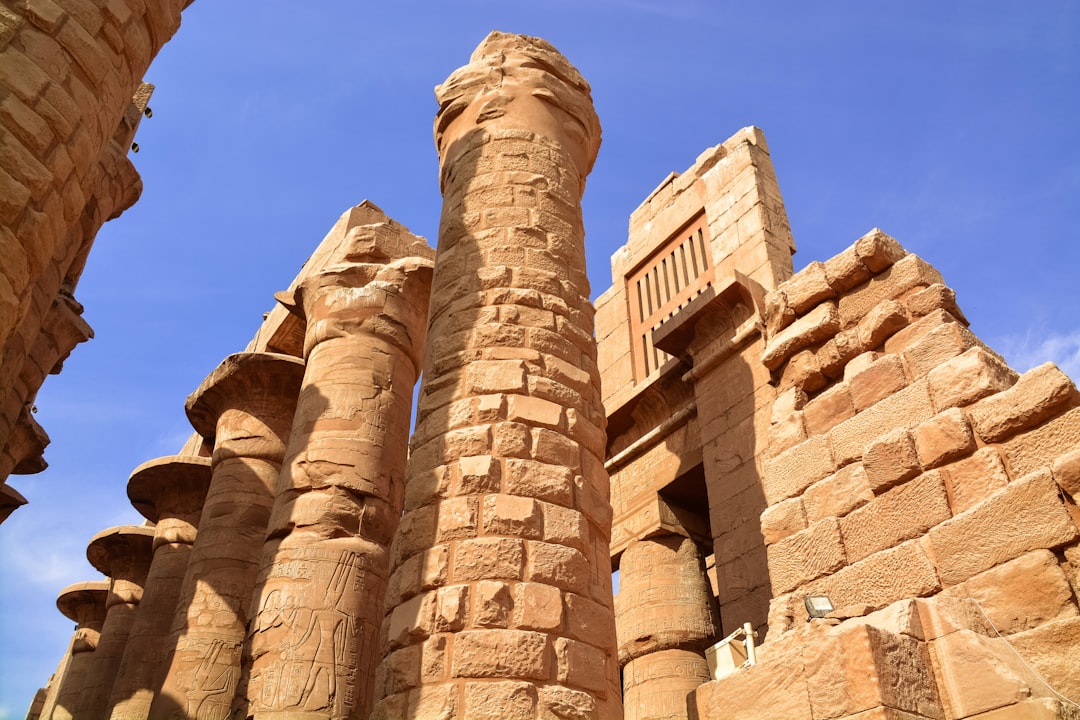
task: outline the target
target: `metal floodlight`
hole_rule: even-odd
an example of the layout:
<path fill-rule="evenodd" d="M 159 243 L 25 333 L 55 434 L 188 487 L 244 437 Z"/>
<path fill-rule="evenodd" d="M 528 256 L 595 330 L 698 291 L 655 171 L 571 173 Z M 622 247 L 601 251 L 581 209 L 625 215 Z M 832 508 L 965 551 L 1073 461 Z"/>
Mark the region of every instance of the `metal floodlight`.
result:
<path fill-rule="evenodd" d="M 824 595 L 808 595 L 804 597 L 804 604 L 809 617 L 808 619 L 816 619 L 825 617 L 834 610 L 833 605 L 828 597 Z"/>

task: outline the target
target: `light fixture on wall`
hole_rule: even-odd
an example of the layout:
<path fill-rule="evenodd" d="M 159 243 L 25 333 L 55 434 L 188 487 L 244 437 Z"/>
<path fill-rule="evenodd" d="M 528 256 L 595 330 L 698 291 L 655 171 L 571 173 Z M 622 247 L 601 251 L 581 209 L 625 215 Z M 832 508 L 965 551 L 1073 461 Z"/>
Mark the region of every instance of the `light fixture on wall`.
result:
<path fill-rule="evenodd" d="M 833 611 L 834 607 L 827 595 L 808 595 L 804 597 L 804 603 L 808 616 L 808 620 L 823 618 Z"/>

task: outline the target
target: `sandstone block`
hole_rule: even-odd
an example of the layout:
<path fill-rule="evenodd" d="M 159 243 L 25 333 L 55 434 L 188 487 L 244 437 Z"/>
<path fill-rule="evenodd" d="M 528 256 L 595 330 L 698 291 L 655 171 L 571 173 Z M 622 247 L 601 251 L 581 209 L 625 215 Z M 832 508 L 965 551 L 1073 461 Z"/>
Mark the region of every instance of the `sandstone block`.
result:
<path fill-rule="evenodd" d="M 488 492 L 498 492 L 501 481 L 501 465 L 497 459 L 491 455 L 479 455 L 458 458 L 459 478 L 455 492 L 462 495 L 477 494 Z M 415 482 L 410 480 L 410 486 Z"/>
<path fill-rule="evenodd" d="M 771 413 L 771 422 L 775 424 L 781 422 L 793 413 L 803 409 L 808 400 L 806 392 L 797 387 L 792 387 L 776 396 Z"/>
<path fill-rule="evenodd" d="M 897 428 L 878 439 L 868 446 L 864 454 L 862 463 L 865 469 L 866 479 L 873 492 L 880 493 L 919 474 L 922 469 L 912 434 L 905 428 Z"/>
<path fill-rule="evenodd" d="M 963 407 L 983 398 L 1007 389 L 1015 383 L 1018 375 L 999 358 L 980 346 L 975 346 L 956 357 L 931 370 L 928 377 L 931 395 L 936 409 L 941 410 L 953 407 Z"/>
<path fill-rule="evenodd" d="M 769 426 L 769 444 L 768 451 L 770 456 L 775 456 L 806 440 L 807 436 L 803 412 L 793 412 L 786 418 Z"/>
<path fill-rule="evenodd" d="M 489 361 L 474 361 L 468 364 L 465 375 L 466 389 L 469 393 L 478 395 L 494 393 L 522 393 L 525 387 L 525 378 L 526 370 L 522 360 L 491 360 Z"/>
<path fill-rule="evenodd" d="M 818 362 L 821 374 L 830 379 L 837 379 L 843 376 L 848 364 L 864 353 L 865 347 L 859 343 L 858 328 L 852 328 L 847 330 L 842 330 L 823 344 L 815 352 L 815 356 Z"/>
<path fill-rule="evenodd" d="M 915 379 L 921 377 L 942 363 L 962 353 L 970 348 L 980 344 L 978 338 L 959 322 L 951 321 L 936 326 L 911 345 L 903 350 L 901 354 L 905 363 L 909 377 Z M 923 320 L 935 317 L 936 312 L 923 318 Z"/>
<path fill-rule="evenodd" d="M 875 553 L 898 545 L 903 541 L 918 537 L 934 526 L 950 518 L 950 512 L 943 481 L 939 472 L 929 472 L 890 490 L 840 519 L 840 528 L 848 561 L 855 562 Z"/>
<path fill-rule="evenodd" d="M 930 530 L 928 539 L 943 585 L 948 586 L 960 583 L 976 574 L 1033 550 L 1058 547 L 1077 537 L 1077 530 L 1057 493 L 1057 487 L 1047 470 L 1026 476 L 1012 483 L 996 495 Z"/>
<path fill-rule="evenodd" d="M 807 528 L 807 522 L 802 499 L 798 498 L 792 498 L 770 506 L 761 515 L 761 532 L 767 545 L 773 544 L 788 536 Z"/>
<path fill-rule="evenodd" d="M 908 324 L 908 317 L 906 309 L 903 305 L 895 300 L 889 299 L 876 304 L 858 323 L 857 327 L 859 347 L 869 350 L 882 346 L 888 338 Z"/>
<path fill-rule="evenodd" d="M 941 471 L 945 479 L 953 514 L 959 514 L 988 498 L 1006 486 L 1009 482 L 1009 478 L 996 447 L 983 447 L 967 458 L 942 467 Z"/>
<path fill-rule="evenodd" d="M 458 545 L 455 556 L 452 573 L 452 581 L 459 582 L 488 579 L 521 579 L 524 570 L 525 560 L 523 541 L 519 539 L 503 538 L 479 538 L 461 541 Z"/>
<path fill-rule="evenodd" d="M 794 354 L 782 368 L 778 391 L 783 392 L 792 387 L 797 388 L 805 392 L 814 392 L 826 385 L 826 379 L 821 369 L 821 364 L 815 353 L 809 350 L 804 350 Z"/>
<path fill-rule="evenodd" d="M 883 301 L 895 299 L 914 288 L 923 287 L 942 282 L 940 274 L 931 266 L 917 256 L 907 255 L 869 280 L 866 284 L 841 297 L 838 303 L 840 327 L 847 328 L 855 326 L 877 305 Z"/>
<path fill-rule="evenodd" d="M 927 596 L 939 590 L 941 586 L 933 565 L 921 546 L 920 540 L 910 540 L 900 545 L 877 553 L 846 567 L 806 588 L 807 592 L 823 592 L 829 595 L 835 607 L 863 604 L 876 608 L 881 608 L 901 599 Z"/>
<path fill-rule="evenodd" d="M 832 473 L 835 469 L 829 439 L 819 435 L 810 439 L 771 459 L 766 461 L 763 487 L 766 500 L 770 505 L 780 501 L 799 494 L 808 486 Z"/>
<path fill-rule="evenodd" d="M 513 625 L 516 629 L 557 632 L 562 628 L 564 610 L 561 591 L 556 587 L 538 583 L 523 582 L 516 585 L 513 606 Z"/>
<path fill-rule="evenodd" d="M 530 720 L 536 716 L 537 690 L 533 684 L 525 682 L 500 681 L 502 682 L 471 682 L 465 683 L 464 697 L 465 717 L 481 720 Z M 417 715 L 418 718 L 427 716 Z"/>
<path fill-rule="evenodd" d="M 952 408 L 933 417 L 914 428 L 912 434 L 920 462 L 924 468 L 930 469 L 970 454 L 975 448 L 975 440 L 967 418 L 961 410 Z"/>
<path fill-rule="evenodd" d="M 1052 469 L 1053 477 L 1059 486 L 1075 500 L 1080 498 L 1080 447 L 1062 455 L 1053 462 Z"/>
<path fill-rule="evenodd" d="M 584 515 L 579 511 L 545 502 L 537 502 L 541 509 L 543 533 L 541 538 L 546 542 L 574 547 L 584 552 L 587 542 L 589 529 Z"/>
<path fill-rule="evenodd" d="M 761 362 L 772 371 L 776 369 L 797 351 L 826 340 L 839 330 L 839 320 L 836 304 L 832 302 L 826 302 L 818 306 L 770 339 L 761 357 Z"/>
<path fill-rule="evenodd" d="M 804 492 L 802 499 L 807 523 L 814 523 L 827 517 L 843 517 L 853 510 L 874 499 L 874 494 L 867 479 L 866 473 L 861 463 L 853 463 L 842 468 L 835 473 L 813 484 Z"/>
<path fill-rule="evenodd" d="M 777 288 L 766 293 L 765 302 L 766 334 L 770 337 L 774 336 L 793 322 L 797 316 L 794 310 L 789 304 L 782 289 Z"/>
<path fill-rule="evenodd" d="M 835 292 L 828 281 L 823 263 L 815 261 L 779 285 L 779 289 L 783 291 L 789 306 L 798 314 L 803 314 L 818 304 L 836 296 Z"/>
<path fill-rule="evenodd" d="M 543 536 L 543 519 L 539 502 L 531 498 L 504 494 L 492 494 L 484 497 L 482 506 L 483 534 L 538 539 Z"/>
<path fill-rule="evenodd" d="M 451 498 L 443 501 L 438 505 L 437 516 L 436 542 L 443 543 L 456 539 L 476 537 L 478 520 L 478 499 L 475 495 Z"/>
<path fill-rule="evenodd" d="M 1078 611 L 1069 582 L 1053 554 L 1047 550 L 1036 550 L 974 576 L 968 580 L 943 591 L 941 595 L 975 599 L 998 631 L 1005 635 L 1035 628 L 1047 622 L 1078 616 Z"/>
<path fill-rule="evenodd" d="M 815 718 L 847 717 L 882 706 L 921 717 L 941 717 L 941 705 L 927 647 L 917 639 L 866 624 L 857 624 L 849 628 L 839 628 L 825 637 L 813 639 L 804 646 L 802 653 L 806 670 L 809 698 Z"/>
<path fill-rule="evenodd" d="M 1013 476 L 1018 477 L 1054 463 L 1064 452 L 1080 446 L 1080 408 L 1074 408 L 1040 426 L 1018 435 L 1004 443 L 1000 448 Z"/>
<path fill-rule="evenodd" d="M 1030 697 L 1038 682 L 1001 641 L 983 636 L 969 630 L 959 630 L 934 640 L 932 644 L 937 662 L 938 676 L 948 717 L 965 718 L 1025 700 Z"/>
<path fill-rule="evenodd" d="M 524 579 L 534 582 L 549 584 L 570 592 L 581 594 L 587 593 L 589 578 L 589 563 L 585 555 L 575 548 L 538 541 L 526 541 L 529 562 L 525 574 Z"/>
<path fill-rule="evenodd" d="M 563 465 L 550 464 L 537 461 L 513 458 L 506 458 L 502 486 L 505 493 L 530 497 L 569 507 L 572 506 L 574 472 Z"/>
<path fill-rule="evenodd" d="M 508 395 L 507 418 L 509 420 L 556 430 L 561 429 L 563 424 L 563 408 L 557 404 L 544 399 L 521 395 Z"/>
<path fill-rule="evenodd" d="M 505 583 L 500 581 L 482 580 L 473 585 L 471 594 L 473 605 L 471 617 L 474 627 L 505 628 L 509 625 L 510 617 L 514 607 L 514 603 L 509 586 Z"/>
<path fill-rule="evenodd" d="M 886 355 L 871 364 L 861 371 L 851 375 L 848 384 L 855 409 L 860 411 L 870 407 L 881 400 L 903 389 L 908 383 L 900 357 L 896 355 Z M 844 368 L 846 378 L 848 368 Z M 848 365 L 849 369 L 854 361 Z"/>
<path fill-rule="evenodd" d="M 514 678 L 538 680 L 546 680 L 551 677 L 550 656 L 546 650 L 547 636 L 542 633 L 527 631 L 499 629 L 465 631 L 458 633 L 454 639 L 451 673 L 453 677 L 480 678 Z"/>
<path fill-rule="evenodd" d="M 436 593 L 427 593 L 417 596 L 394 608 L 389 620 L 389 642 L 391 648 L 409 645 L 415 640 L 422 640 L 429 636 L 433 630 L 436 604 Z"/>
<path fill-rule="evenodd" d="M 831 442 L 835 460 L 840 466 L 862 458 L 865 449 L 874 441 L 899 427 L 911 428 L 934 415 L 925 380 L 915 382 L 899 392 L 879 402 L 830 430 L 828 436 Z"/>
<path fill-rule="evenodd" d="M 598 637 L 614 636 L 615 632 L 613 615 L 611 609 L 583 596 L 573 593 L 563 593 L 567 634 L 574 639 L 582 640 L 587 642 Z"/>
<path fill-rule="evenodd" d="M 1080 712 L 1075 708 L 1060 701 L 1049 698 L 1039 698 L 1027 700 L 974 716 L 971 716 L 971 720 L 1080 720 Z"/>
<path fill-rule="evenodd" d="M 556 686 L 546 686 L 538 688 L 538 708 L 540 720 L 589 720 L 595 717 L 597 708 L 596 701 L 592 695 L 584 692 Z"/>
<path fill-rule="evenodd" d="M 469 616 L 469 601 L 470 585 L 454 585 L 446 587 L 439 588 L 437 592 L 433 627 L 436 632 L 455 632 L 464 628 Z"/>
<path fill-rule="evenodd" d="M 839 293 L 848 291 L 869 279 L 870 273 L 866 267 L 859 259 L 853 245 L 828 260 L 824 262 L 826 275 L 831 286 Z"/>
<path fill-rule="evenodd" d="M 557 678 L 562 683 L 593 692 L 599 698 L 606 697 L 608 656 L 601 650 L 585 642 L 564 638 L 557 638 L 554 643 L 554 650 L 557 668 Z"/>
<path fill-rule="evenodd" d="M 795 651 L 764 659 L 759 664 L 744 671 L 735 673 L 720 680 L 706 683 L 698 687 L 691 697 L 699 718 L 723 718 L 727 720 L 810 720 L 813 716 L 808 697 L 808 690 L 801 653 Z M 732 702 L 732 698 L 743 698 L 743 701 Z"/>
<path fill-rule="evenodd" d="M 826 574 L 834 572 L 843 566 L 846 560 L 838 521 L 832 517 L 817 523 L 768 547 L 768 560 L 769 574 L 774 595 L 790 591 Z"/>
<path fill-rule="evenodd" d="M 866 267 L 871 273 L 880 273 L 905 257 L 907 253 L 899 243 L 878 228 L 875 228 L 855 242 L 854 248 L 856 256 Z"/>
<path fill-rule="evenodd" d="M 1023 374 L 1012 388 L 985 399 L 970 408 L 969 413 L 976 431 L 986 442 L 998 442 L 1013 434 L 1026 430 L 1054 415 L 1076 391 L 1072 381 L 1052 363 L 1045 363 Z"/>
<path fill-rule="evenodd" d="M 806 432 L 811 435 L 818 435 L 823 434 L 840 423 L 854 416 L 855 410 L 849 389 L 846 383 L 841 382 L 826 390 L 812 400 L 807 403 L 803 411 L 803 418 L 805 422 Z"/>
<path fill-rule="evenodd" d="M 1080 648 L 1080 617 L 1070 617 L 1043 624 L 1036 628 L 1010 636 L 1010 640 L 1020 655 L 1044 678 L 1051 678 L 1054 689 L 1071 700 L 1080 697 L 1080 665 L 1077 661 L 1077 648 Z"/>
<path fill-rule="evenodd" d="M 905 302 L 911 315 L 915 317 L 922 317 L 936 310 L 944 310 L 966 324 L 963 314 L 956 303 L 955 291 L 942 284 L 936 283 L 907 297 Z"/>

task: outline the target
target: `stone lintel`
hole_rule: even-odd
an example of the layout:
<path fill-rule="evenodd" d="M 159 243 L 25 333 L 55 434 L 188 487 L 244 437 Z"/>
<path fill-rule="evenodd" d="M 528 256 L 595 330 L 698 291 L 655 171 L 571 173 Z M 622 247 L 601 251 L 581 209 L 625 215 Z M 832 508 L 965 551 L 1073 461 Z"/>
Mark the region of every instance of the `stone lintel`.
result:
<path fill-rule="evenodd" d="M 652 332 L 654 346 L 676 357 L 685 357 L 694 338 L 696 323 L 704 317 L 718 313 L 731 316 L 733 327 L 742 323 L 742 317 L 748 314 L 759 319 L 764 317 L 764 290 L 760 284 L 737 270 L 733 270 L 732 275 L 710 286 Z M 740 314 L 739 306 L 746 308 Z"/>
<path fill-rule="evenodd" d="M 304 371 L 304 362 L 299 358 L 274 353 L 244 352 L 228 356 L 187 399 L 185 407 L 189 420 L 196 431 L 206 438 L 215 437 L 218 417 L 228 409 L 258 405 L 259 401 L 294 403 L 298 395 Z"/>
<path fill-rule="evenodd" d="M 632 542 L 671 534 L 691 538 L 705 547 L 711 547 L 712 541 L 707 520 L 699 514 L 668 502 L 658 494 L 652 494 L 649 498 L 636 509 L 613 526 L 610 547 L 613 564 L 617 564 L 622 553 Z"/>
<path fill-rule="evenodd" d="M 70 585 L 62 590 L 58 596 L 56 602 L 57 607 L 64 616 L 77 623 L 84 623 L 88 617 L 96 614 L 102 620 L 104 616 L 104 610 L 109 587 L 109 581 L 85 581 Z M 96 613 L 88 612 L 96 609 Z"/>
<path fill-rule="evenodd" d="M 146 562 L 137 562 L 141 559 L 149 559 L 155 532 L 153 527 L 127 525 L 110 528 L 97 533 L 91 540 L 87 549 L 87 559 L 95 568 L 107 576 L 116 579 L 133 580 L 123 576 L 134 566 L 145 566 Z M 137 578 L 139 584 L 143 579 Z"/>
<path fill-rule="evenodd" d="M 132 472 L 127 487 L 127 494 L 133 506 L 150 521 L 156 523 L 163 517 L 198 513 L 204 501 L 211 480 L 211 460 L 207 457 L 177 455 L 157 458 L 143 463 Z"/>

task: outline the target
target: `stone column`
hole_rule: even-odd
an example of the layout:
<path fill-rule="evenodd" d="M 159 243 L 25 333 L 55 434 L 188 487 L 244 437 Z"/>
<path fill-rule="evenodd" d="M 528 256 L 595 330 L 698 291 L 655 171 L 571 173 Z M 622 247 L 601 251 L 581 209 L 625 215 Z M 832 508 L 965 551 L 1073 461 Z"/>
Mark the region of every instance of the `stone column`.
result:
<path fill-rule="evenodd" d="M 409 464 L 405 509 L 392 551 L 394 570 L 388 589 L 387 652 L 376 678 L 376 717 L 508 718 L 565 716 L 621 718 L 608 551 L 611 515 L 603 457 L 605 437 L 584 253 L 580 198 L 601 137 L 585 79 L 551 46 L 538 38 L 492 33 L 474 53 L 471 62 L 435 90 L 441 106 L 435 123 L 444 201 L 433 285 L 423 386 Z"/>
<path fill-rule="evenodd" d="M 196 456 L 170 456 L 149 461 L 137 467 L 129 479 L 127 491 L 132 504 L 144 517 L 155 523 L 154 550 L 138 614 L 135 618 L 111 694 L 106 715 L 113 720 L 141 720 L 146 717 L 155 691 L 154 685 L 172 623 L 211 475 L 210 459 Z"/>
<path fill-rule="evenodd" d="M 88 671 L 91 667 L 105 617 L 109 585 L 108 581 L 94 581 L 74 584 L 62 590 L 57 600 L 57 607 L 63 615 L 76 623 L 76 629 L 64 658 L 59 665 L 49 689 L 40 716 L 46 720 L 72 718 L 85 684 Z"/>
<path fill-rule="evenodd" d="M 102 531 L 92 538 L 87 550 L 87 558 L 94 567 L 111 579 L 106 604 L 106 615 L 92 664 L 74 716 L 79 719 L 91 720 L 105 717 L 110 692 L 116 677 L 140 603 L 152 556 L 154 529 L 142 526 L 121 526 Z"/>
<path fill-rule="evenodd" d="M 623 676 L 623 698 L 626 720 L 664 720 L 690 717 L 686 694 L 710 679 L 704 649 L 715 641 L 719 628 L 714 599 L 708 585 L 702 551 L 694 540 L 680 535 L 666 534 L 632 542 L 624 552 L 620 565 L 620 592 L 615 598 L 619 659 Z"/>
<path fill-rule="evenodd" d="M 211 480 L 180 594 L 163 664 L 161 687 L 150 707 L 149 718 L 227 718 L 230 711 L 240 672 L 240 657 L 248 620 L 248 611 L 273 498 L 303 372 L 303 362 L 298 358 L 270 353 L 241 353 L 229 356 L 186 401 L 187 414 L 195 430 L 205 438 L 214 438 Z"/>
<path fill-rule="evenodd" d="M 287 306 L 306 320 L 305 349 L 306 369 L 265 544 L 252 614 L 250 675 L 243 718 L 368 718 L 372 701 L 372 674 L 381 657 L 378 641 L 383 614 L 390 542 L 401 515 L 413 390 L 420 371 L 434 250 L 369 204 L 361 207 L 360 226 L 351 230 L 340 262 L 304 280 L 291 297 L 278 295 Z"/>

